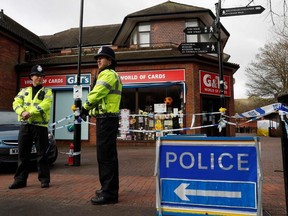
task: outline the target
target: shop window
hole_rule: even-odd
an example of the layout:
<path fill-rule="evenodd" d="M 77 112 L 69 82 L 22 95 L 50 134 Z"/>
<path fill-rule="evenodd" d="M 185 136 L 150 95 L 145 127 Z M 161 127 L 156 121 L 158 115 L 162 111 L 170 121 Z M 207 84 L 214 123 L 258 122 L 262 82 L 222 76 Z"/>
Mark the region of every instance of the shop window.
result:
<path fill-rule="evenodd" d="M 183 114 L 180 118 L 180 115 L 183 111 L 180 109 L 183 107 L 181 95 L 182 91 L 182 86 L 174 84 L 170 86 L 165 86 L 145 88 L 137 88 L 123 89 L 122 99 L 121 104 L 121 109 L 125 113 L 129 113 L 129 118 L 127 114 L 124 119 L 121 119 L 120 125 L 125 125 L 126 129 L 143 130 L 148 130 L 151 131 L 146 133 L 134 132 L 119 132 L 118 137 L 119 139 L 130 140 L 135 140 L 139 141 L 146 140 L 155 140 L 155 132 L 150 132 L 154 130 L 169 129 L 183 127 Z M 163 112 L 156 112 L 155 108 L 158 105 L 165 105 L 165 109 L 163 109 Z"/>

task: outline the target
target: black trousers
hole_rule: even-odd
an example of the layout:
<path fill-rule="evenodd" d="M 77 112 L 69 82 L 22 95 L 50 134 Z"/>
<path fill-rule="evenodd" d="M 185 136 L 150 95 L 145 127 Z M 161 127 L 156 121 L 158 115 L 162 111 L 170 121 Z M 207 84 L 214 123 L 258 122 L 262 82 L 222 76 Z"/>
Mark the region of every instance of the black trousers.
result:
<path fill-rule="evenodd" d="M 39 181 L 43 183 L 50 183 L 50 169 L 46 154 L 47 149 L 49 144 L 48 137 L 48 131 L 47 127 L 38 126 L 27 124 L 23 124 L 19 130 L 18 141 L 19 150 L 18 161 L 18 167 L 15 174 L 14 178 L 16 182 L 26 182 L 31 168 L 30 156 L 31 154 L 31 149 L 33 145 L 33 141 L 34 139 L 37 152 L 37 157 L 38 177 Z"/>
<path fill-rule="evenodd" d="M 96 117 L 96 129 L 97 139 L 96 137 L 97 145 L 97 157 L 99 173 L 99 178 L 101 185 L 102 195 L 105 197 L 118 198 L 119 184 L 119 169 L 118 165 L 117 144 L 117 137 L 119 122 L 119 117 L 106 117 L 100 118 Z"/>

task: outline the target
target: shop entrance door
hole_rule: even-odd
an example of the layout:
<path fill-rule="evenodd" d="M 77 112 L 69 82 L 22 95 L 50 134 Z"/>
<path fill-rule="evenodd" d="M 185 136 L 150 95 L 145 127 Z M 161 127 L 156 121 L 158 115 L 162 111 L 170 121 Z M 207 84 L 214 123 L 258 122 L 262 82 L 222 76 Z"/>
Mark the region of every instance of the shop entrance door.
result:
<path fill-rule="evenodd" d="M 220 114 L 214 115 L 208 113 L 217 112 L 219 112 L 220 104 L 220 98 L 210 97 L 203 97 L 202 102 L 202 112 L 207 114 L 203 116 L 202 121 L 202 125 L 208 125 L 217 124 L 220 118 Z M 218 136 L 220 135 L 219 131 L 217 127 L 208 127 L 203 129 L 200 131 L 208 136 Z"/>

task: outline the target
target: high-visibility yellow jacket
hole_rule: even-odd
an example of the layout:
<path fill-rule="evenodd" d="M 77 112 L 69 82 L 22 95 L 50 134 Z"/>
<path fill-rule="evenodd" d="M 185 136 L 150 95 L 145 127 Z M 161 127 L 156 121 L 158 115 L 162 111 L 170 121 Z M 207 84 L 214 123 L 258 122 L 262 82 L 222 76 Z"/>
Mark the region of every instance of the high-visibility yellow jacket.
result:
<path fill-rule="evenodd" d="M 90 110 L 88 115 L 95 116 L 105 114 L 118 114 L 120 105 L 122 90 L 122 85 L 121 80 L 118 74 L 114 70 L 110 69 L 104 69 L 99 75 L 96 84 L 92 90 L 88 94 L 86 102 L 83 106 L 86 110 Z"/>
<path fill-rule="evenodd" d="M 47 127 L 50 119 L 50 111 L 52 103 L 53 98 L 53 94 L 51 89 L 43 87 L 38 91 L 33 100 L 32 99 L 32 87 L 26 87 L 28 88 L 23 88 L 17 95 L 14 99 L 13 105 L 13 109 L 16 113 L 18 116 L 18 121 L 25 122 L 35 125 Z M 30 114 L 32 116 L 28 119 L 24 121 L 21 116 L 22 112 L 23 112 L 27 110 Z"/>

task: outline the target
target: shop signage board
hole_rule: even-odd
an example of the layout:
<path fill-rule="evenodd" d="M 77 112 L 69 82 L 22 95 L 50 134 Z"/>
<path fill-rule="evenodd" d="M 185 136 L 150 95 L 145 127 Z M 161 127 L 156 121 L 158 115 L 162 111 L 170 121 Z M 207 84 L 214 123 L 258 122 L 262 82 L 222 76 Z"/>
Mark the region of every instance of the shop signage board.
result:
<path fill-rule="evenodd" d="M 188 34 L 205 34 L 214 33 L 215 31 L 214 27 L 212 26 L 208 26 L 210 27 L 204 26 L 206 27 L 186 27 L 184 30 L 185 33 Z"/>
<path fill-rule="evenodd" d="M 222 8 L 220 11 L 220 17 L 231 16 L 248 15 L 256 14 L 260 14 L 266 9 L 261 6 L 258 5 L 258 6 L 239 7 L 231 8 Z"/>
<path fill-rule="evenodd" d="M 261 174 L 259 160 L 259 139 L 255 137 L 198 137 L 186 135 L 169 135 L 161 138 L 159 154 L 159 194 L 161 206 L 157 206 L 158 210 L 158 215 L 171 215 L 172 211 L 174 216 L 186 214 L 184 215 L 222 215 L 226 216 L 235 214 L 240 215 L 258 215 L 261 210 L 261 188 L 259 183 Z"/>
<path fill-rule="evenodd" d="M 201 70 L 199 72 L 200 91 L 201 94 L 216 95 L 220 95 L 220 83 L 219 74 Z M 224 94 L 226 97 L 230 97 L 231 95 L 231 86 L 230 77 L 226 75 L 224 75 Z"/>
<path fill-rule="evenodd" d="M 210 53 L 217 53 L 218 51 L 217 42 L 198 42 L 196 43 L 181 43 L 178 48 L 182 54 L 193 54 Z"/>
<path fill-rule="evenodd" d="M 47 87 L 58 87 L 73 86 L 77 84 L 77 74 L 69 74 L 67 75 L 46 75 L 44 79 L 44 85 Z M 91 83 L 91 75 L 89 74 L 81 74 L 80 80 L 80 84 L 84 86 L 89 86 Z M 26 87 L 31 86 L 32 82 L 29 78 L 30 77 L 21 77 L 20 80 L 20 87 L 22 88 Z"/>
<path fill-rule="evenodd" d="M 123 72 L 118 73 L 120 77 L 123 84 L 144 83 L 149 83 L 154 82 L 152 83 L 171 82 L 181 82 L 185 81 L 185 70 L 183 69 L 174 69 L 170 70 L 164 70 L 144 71 Z"/>

